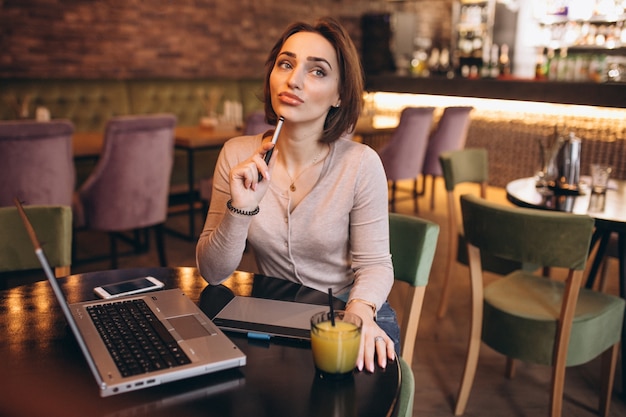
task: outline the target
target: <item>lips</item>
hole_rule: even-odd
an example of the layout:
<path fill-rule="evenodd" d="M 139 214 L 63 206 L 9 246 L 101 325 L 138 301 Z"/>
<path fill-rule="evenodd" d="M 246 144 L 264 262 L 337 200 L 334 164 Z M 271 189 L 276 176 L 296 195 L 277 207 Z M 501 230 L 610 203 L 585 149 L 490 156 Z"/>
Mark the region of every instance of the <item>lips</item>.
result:
<path fill-rule="evenodd" d="M 304 103 L 304 101 L 297 96 L 291 93 L 287 92 L 283 92 L 278 94 L 278 97 L 282 103 L 283 103 L 291 105 L 298 105 Z"/>

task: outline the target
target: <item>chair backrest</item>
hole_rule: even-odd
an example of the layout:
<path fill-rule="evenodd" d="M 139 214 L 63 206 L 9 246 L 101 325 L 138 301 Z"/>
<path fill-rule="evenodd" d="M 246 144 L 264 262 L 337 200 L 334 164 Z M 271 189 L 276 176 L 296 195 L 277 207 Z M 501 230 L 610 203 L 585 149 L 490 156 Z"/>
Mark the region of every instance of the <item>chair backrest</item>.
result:
<path fill-rule="evenodd" d="M 171 172 L 173 164 L 175 116 L 170 114 L 126 116 L 113 118 L 107 123 L 102 154 L 94 170 L 79 191 L 79 205 L 76 209 L 77 225 L 105 231 L 122 231 L 143 228 L 163 223 L 167 216 L 167 210 Z"/>
<path fill-rule="evenodd" d="M 423 169 L 423 173 L 427 175 L 442 176 L 441 167 L 439 161 L 439 156 L 442 152 L 463 149 L 465 145 L 471 120 L 470 114 L 474 107 L 446 107 L 443 112 L 439 120 L 436 128 L 429 137 Z"/>
<path fill-rule="evenodd" d="M 392 181 L 417 178 L 421 174 L 429 135 L 433 120 L 434 107 L 407 107 L 401 111 L 399 123 L 388 143 L 379 152 L 388 180 Z"/>
<path fill-rule="evenodd" d="M 459 150 L 444 152 L 439 156 L 440 167 L 444 181 L 445 187 L 447 191 L 454 191 L 456 185 L 467 182 L 471 182 L 480 184 L 488 182 L 489 169 L 488 168 L 488 153 L 486 149 L 482 148 L 467 148 Z"/>
<path fill-rule="evenodd" d="M 254 135 L 265 132 L 268 130 L 274 129 L 274 127 L 266 122 L 265 115 L 264 111 L 255 111 L 248 115 L 245 121 L 244 131 L 244 135 Z"/>
<path fill-rule="evenodd" d="M 408 363 L 400 357 L 398 360 L 400 366 L 401 376 L 401 380 L 400 391 L 396 408 L 398 417 L 413 417 L 413 411 L 415 392 L 415 378 L 412 369 Z"/>
<path fill-rule="evenodd" d="M 447 194 L 449 247 L 449 264 L 448 268 L 450 268 L 455 256 L 466 264 L 466 252 L 464 247 L 458 247 L 459 222 L 457 218 L 458 199 L 456 198 L 455 191 L 456 186 L 463 183 L 477 183 L 480 187 L 479 194 L 482 198 L 486 198 L 486 194 L 488 182 L 488 154 L 486 149 L 482 148 L 468 148 L 459 150 L 446 152 L 441 154 L 439 158 L 445 187 Z"/>
<path fill-rule="evenodd" d="M 27 205 L 24 209 L 37 234 L 50 265 L 58 276 L 68 275 L 71 263 L 72 237 L 72 211 L 70 206 L 59 206 Z M 0 268 L 0 272 L 38 269 L 42 267 L 35 254 L 33 245 L 21 220 L 17 208 L 13 207 L 0 207 Z"/>
<path fill-rule="evenodd" d="M 55 205 L 64 205 L 71 206 L 75 183 L 75 175 L 72 146 L 72 136 L 74 129 L 72 123 L 66 120 L 45 122 L 27 121 L 6 121 L 0 122 L 0 206 L 13 206 L 13 198 L 17 197 L 26 204 Z"/>
<path fill-rule="evenodd" d="M 395 280 L 403 281 L 414 287 L 425 286 L 427 285 L 436 248 L 440 228 L 438 224 L 418 217 L 389 212 L 390 226 L 390 249 L 394 271 Z"/>
<path fill-rule="evenodd" d="M 570 213 L 505 206 L 491 202 L 473 195 L 462 195 L 461 206 L 465 236 L 468 243 L 480 249 L 509 260 L 546 267 L 557 267 L 575 270 L 584 270 L 587 259 L 594 222 L 593 218 L 585 215 L 575 215 Z"/>
<path fill-rule="evenodd" d="M 436 248 L 440 228 L 438 224 L 421 218 L 395 213 L 389 213 L 390 252 L 394 269 L 394 279 L 409 284 L 409 290 L 406 294 L 401 330 L 402 356 L 410 366 L 412 362 L 413 353 L 426 286 L 428 282 Z"/>

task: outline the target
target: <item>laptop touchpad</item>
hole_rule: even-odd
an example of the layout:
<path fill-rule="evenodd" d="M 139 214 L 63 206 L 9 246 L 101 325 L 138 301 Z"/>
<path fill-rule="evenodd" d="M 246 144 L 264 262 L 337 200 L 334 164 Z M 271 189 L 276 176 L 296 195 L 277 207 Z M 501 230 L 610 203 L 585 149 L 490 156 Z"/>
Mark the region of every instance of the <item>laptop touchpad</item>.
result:
<path fill-rule="evenodd" d="M 188 315 L 172 318 L 167 319 L 170 324 L 171 324 L 184 340 L 187 340 L 195 338 L 209 336 L 215 334 L 215 332 L 211 332 L 200 323 L 194 315 Z"/>

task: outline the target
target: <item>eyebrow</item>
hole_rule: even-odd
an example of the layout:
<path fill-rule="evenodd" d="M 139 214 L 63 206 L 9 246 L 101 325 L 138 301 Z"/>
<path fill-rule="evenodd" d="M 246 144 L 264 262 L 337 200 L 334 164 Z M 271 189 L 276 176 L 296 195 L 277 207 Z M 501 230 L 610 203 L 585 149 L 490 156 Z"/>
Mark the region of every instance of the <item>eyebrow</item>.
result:
<path fill-rule="evenodd" d="M 329 61 L 324 58 L 320 57 L 311 56 L 307 57 L 307 61 L 316 62 L 322 62 L 326 64 L 332 71 L 332 66 L 329 62 Z M 293 58 L 296 58 L 296 54 L 292 52 L 287 51 L 283 51 L 278 55 L 286 55 Z"/>

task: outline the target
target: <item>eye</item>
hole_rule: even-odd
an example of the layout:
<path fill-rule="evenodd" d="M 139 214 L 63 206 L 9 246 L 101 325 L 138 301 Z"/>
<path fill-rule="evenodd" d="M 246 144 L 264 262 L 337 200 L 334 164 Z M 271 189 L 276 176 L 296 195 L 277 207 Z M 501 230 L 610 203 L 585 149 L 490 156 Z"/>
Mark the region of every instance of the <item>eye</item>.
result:
<path fill-rule="evenodd" d="M 276 67 L 283 69 L 291 69 L 293 68 L 290 62 L 286 60 L 282 60 L 278 62 L 277 63 Z"/>
<path fill-rule="evenodd" d="M 321 78 L 326 76 L 327 74 L 325 70 L 321 68 L 317 67 L 319 68 L 315 68 L 311 71 L 314 76 Z"/>

